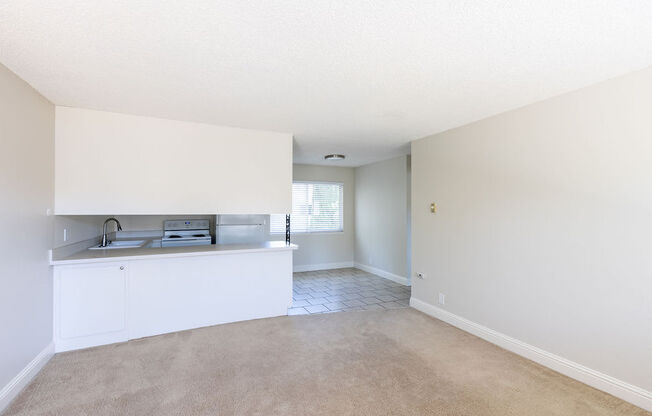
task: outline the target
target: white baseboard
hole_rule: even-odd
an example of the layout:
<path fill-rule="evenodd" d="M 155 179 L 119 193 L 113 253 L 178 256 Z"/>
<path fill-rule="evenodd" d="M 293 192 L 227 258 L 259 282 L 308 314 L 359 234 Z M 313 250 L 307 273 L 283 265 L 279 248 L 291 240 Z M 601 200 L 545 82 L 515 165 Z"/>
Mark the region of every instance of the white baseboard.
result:
<path fill-rule="evenodd" d="M 602 373 L 518 340 L 466 319 L 433 305 L 411 297 L 409 306 L 488 341 L 505 349 L 529 359 L 588 385 L 608 393 L 649 411 L 652 411 L 652 393 L 643 389 Z"/>
<path fill-rule="evenodd" d="M 39 372 L 54 354 L 54 345 L 52 342 L 44 349 L 18 374 L 5 386 L 0 391 L 0 413 L 9 406 L 12 400 L 16 398 L 19 394 Z"/>
<path fill-rule="evenodd" d="M 323 270 L 345 268 L 349 268 L 354 267 L 354 262 L 350 261 L 350 262 L 326 263 L 321 264 L 301 265 L 297 265 L 293 266 L 293 272 L 301 272 Z"/>
<path fill-rule="evenodd" d="M 406 286 L 410 286 L 410 282 L 407 277 L 401 276 L 370 266 L 360 263 L 355 262 L 355 267 L 368 272 L 390 280 L 395 282 Z"/>

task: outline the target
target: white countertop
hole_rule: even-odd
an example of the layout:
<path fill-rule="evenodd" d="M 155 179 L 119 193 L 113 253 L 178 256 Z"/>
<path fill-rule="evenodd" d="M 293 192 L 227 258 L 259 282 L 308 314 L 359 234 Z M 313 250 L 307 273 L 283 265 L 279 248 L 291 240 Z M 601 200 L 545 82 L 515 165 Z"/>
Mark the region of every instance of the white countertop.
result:
<path fill-rule="evenodd" d="M 218 255 L 244 253 L 295 250 L 299 247 L 294 244 L 286 244 L 285 241 L 267 241 L 262 243 L 240 244 L 195 246 L 177 247 L 153 248 L 131 248 L 100 250 L 90 250 L 86 249 L 61 258 L 54 257 L 51 261 L 51 265 L 64 265 L 93 263 L 110 261 L 133 260 L 159 258 L 190 257 L 195 256 Z"/>

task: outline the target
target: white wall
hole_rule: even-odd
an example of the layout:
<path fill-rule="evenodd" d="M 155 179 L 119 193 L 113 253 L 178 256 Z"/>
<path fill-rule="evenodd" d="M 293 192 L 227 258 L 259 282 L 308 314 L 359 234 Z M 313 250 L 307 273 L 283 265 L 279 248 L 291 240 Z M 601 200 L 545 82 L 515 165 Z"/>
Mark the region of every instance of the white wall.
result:
<path fill-rule="evenodd" d="M 332 167 L 295 164 L 293 168 L 293 180 L 302 181 L 319 181 L 344 183 L 343 232 L 323 233 L 292 233 L 292 243 L 299 245 L 299 249 L 294 252 L 293 261 L 295 271 L 324 268 L 341 267 L 352 267 L 354 260 L 354 246 L 355 224 L 354 202 L 355 186 L 354 169 L 346 167 Z M 285 235 L 271 235 L 275 239 L 284 239 Z"/>
<path fill-rule="evenodd" d="M 413 272 L 426 272 L 426 280 L 413 279 L 413 298 L 435 305 L 439 291 L 446 294 L 446 305 L 437 305 L 457 315 L 534 346 L 652 392 L 652 68 L 416 141 L 412 145 L 412 168 Z M 439 204 L 439 212 L 433 216 L 428 209 L 431 202 Z"/>
<path fill-rule="evenodd" d="M 62 216 L 58 215 L 54 217 L 54 238 L 53 247 L 57 248 L 83 241 L 94 238 L 100 238 L 103 223 L 107 216 L 95 216 L 91 215 L 85 216 Z M 111 224 L 111 231 L 113 231 L 115 225 Z M 66 238 L 64 241 L 64 229 Z"/>
<path fill-rule="evenodd" d="M 156 214 L 208 214 L 287 213 L 291 210 L 292 134 L 241 129 L 64 107 L 56 107 L 55 190 L 55 212 L 60 215 L 99 214 L 103 215 Z"/>
<path fill-rule="evenodd" d="M 51 247 L 52 237 L 52 217 L 46 216 L 46 211 L 53 206 L 54 198 L 54 106 L 4 66 L 0 65 L 0 229 L 2 233 L 0 240 L 0 328 L 0 411 L 22 386 L 19 379 L 17 389 L 2 389 L 51 344 L 52 336 L 52 275 L 48 260 L 48 251 Z"/>
<path fill-rule="evenodd" d="M 116 217 L 120 222 L 125 233 L 140 231 L 159 231 L 163 230 L 164 221 L 169 220 L 192 219 L 208 219 L 210 224 L 209 227 L 212 232 L 214 229 L 215 215 L 117 215 Z M 115 225 L 111 224 L 110 228 L 113 232 Z"/>
<path fill-rule="evenodd" d="M 405 283 L 409 281 L 408 248 L 408 231 L 409 155 L 395 158 L 355 168 L 355 180 L 356 184 L 355 195 L 355 261 L 361 267 Z"/>

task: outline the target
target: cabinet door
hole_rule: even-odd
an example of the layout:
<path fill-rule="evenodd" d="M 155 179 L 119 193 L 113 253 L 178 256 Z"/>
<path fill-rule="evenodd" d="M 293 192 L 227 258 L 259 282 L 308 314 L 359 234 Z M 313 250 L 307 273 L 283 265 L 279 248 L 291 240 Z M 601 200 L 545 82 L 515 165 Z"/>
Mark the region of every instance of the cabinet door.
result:
<path fill-rule="evenodd" d="M 105 334 L 126 331 L 127 282 L 126 275 L 126 265 L 118 263 L 103 263 L 91 265 L 62 267 L 58 272 L 58 303 L 58 334 L 60 339 L 95 336 Z M 90 339 L 90 344 L 97 344 Z"/>

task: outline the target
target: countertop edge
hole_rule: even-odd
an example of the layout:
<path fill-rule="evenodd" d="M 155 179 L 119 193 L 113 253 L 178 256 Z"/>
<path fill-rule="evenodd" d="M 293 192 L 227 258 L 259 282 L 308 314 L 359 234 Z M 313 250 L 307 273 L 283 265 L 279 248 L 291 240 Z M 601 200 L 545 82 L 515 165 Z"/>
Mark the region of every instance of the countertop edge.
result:
<path fill-rule="evenodd" d="M 239 248 L 216 250 L 202 250 L 174 253 L 162 253 L 142 254 L 115 256 L 84 258 L 78 258 L 54 260 L 49 261 L 51 266 L 74 265 L 81 264 L 100 263 L 139 260 L 169 258 L 196 257 L 203 256 L 230 255 L 263 252 L 267 252 L 290 251 L 298 249 L 298 245 L 293 244 L 275 247 L 261 247 Z"/>

